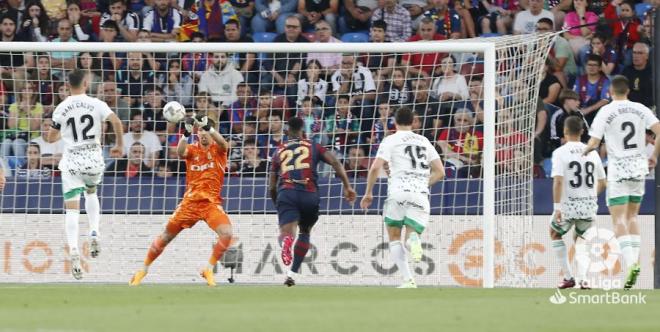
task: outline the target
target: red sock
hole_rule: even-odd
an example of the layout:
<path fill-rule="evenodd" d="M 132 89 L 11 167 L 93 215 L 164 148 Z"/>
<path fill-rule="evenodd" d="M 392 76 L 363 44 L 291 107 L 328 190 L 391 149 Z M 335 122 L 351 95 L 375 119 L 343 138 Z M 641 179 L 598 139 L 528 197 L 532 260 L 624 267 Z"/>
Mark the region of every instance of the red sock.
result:
<path fill-rule="evenodd" d="M 148 251 L 147 256 L 144 261 L 144 264 L 148 266 L 162 253 L 165 248 L 167 244 L 162 240 L 160 236 L 158 236 L 153 242 L 150 247 Z"/>
<path fill-rule="evenodd" d="M 214 265 L 216 265 L 217 261 L 220 260 L 225 251 L 230 247 L 231 243 L 231 236 L 220 236 L 216 244 L 214 245 L 212 254 L 210 258 L 209 259 L 209 264 L 213 266 Z"/>

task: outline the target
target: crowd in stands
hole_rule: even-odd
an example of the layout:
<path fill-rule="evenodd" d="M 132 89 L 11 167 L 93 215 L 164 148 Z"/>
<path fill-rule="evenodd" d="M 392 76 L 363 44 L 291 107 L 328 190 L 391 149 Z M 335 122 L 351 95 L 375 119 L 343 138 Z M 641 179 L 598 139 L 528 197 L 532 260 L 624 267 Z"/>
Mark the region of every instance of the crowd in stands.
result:
<path fill-rule="evenodd" d="M 231 145 L 229 175 L 266 177 L 270 156 L 277 145 L 287 139 L 285 121 L 294 115 L 304 119 L 307 137 L 333 150 L 343 161 L 350 176 L 365 177 L 368 165 L 382 139 L 395 131 L 392 112 L 399 107 L 411 107 L 418 116 L 413 129 L 430 139 L 442 153 L 451 177 L 480 178 L 483 143 L 483 71 L 465 71 L 465 63 L 479 61 L 478 56 L 467 61 L 465 54 L 443 53 L 410 54 L 256 53 L 198 53 L 172 48 L 184 53 L 161 54 L 134 52 L 0 52 L 0 160 L 14 177 L 45 178 L 58 175 L 57 164 L 65 148 L 61 141 L 49 143 L 42 138 L 52 123 L 51 116 L 56 105 L 68 95 L 65 74 L 74 67 L 88 70 L 91 78 L 88 93 L 105 101 L 124 123 L 125 158 L 115 160 L 108 158 L 107 176 L 178 176 L 186 167 L 175 155 L 181 128 L 164 120 L 161 110 L 166 102 L 177 100 L 191 113 L 205 114 L 214 119 Z M 353 41 L 385 42 L 415 42 L 566 30 L 553 44 L 540 85 L 536 124 L 533 138 L 516 131 L 507 121 L 517 116 L 508 112 L 498 112 L 497 161 L 515 160 L 520 151 L 504 148 L 534 143 L 535 176 L 544 177 L 551 170 L 543 163 L 563 141 L 563 119 L 570 114 L 582 114 L 587 128 L 601 107 L 609 102 L 608 88 L 610 76 L 621 74 L 629 78 L 630 99 L 654 109 L 650 58 L 653 2 L 585 0 L 455 0 L 98 0 L 0 0 L 0 31 L 3 41 L 63 42 L 168 42 L 189 43 L 222 42 L 337 43 Z M 115 141 L 111 131 L 105 131 L 102 144 L 109 146 Z M 509 168 L 523 167 L 516 163 L 506 163 Z"/>

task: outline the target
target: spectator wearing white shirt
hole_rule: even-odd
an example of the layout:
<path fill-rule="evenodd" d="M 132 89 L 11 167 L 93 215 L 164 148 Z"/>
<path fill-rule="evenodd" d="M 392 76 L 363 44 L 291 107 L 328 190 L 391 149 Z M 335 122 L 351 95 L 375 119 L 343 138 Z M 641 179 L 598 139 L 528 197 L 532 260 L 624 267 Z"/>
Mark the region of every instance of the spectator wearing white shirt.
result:
<path fill-rule="evenodd" d="M 145 130 L 145 122 L 142 113 L 139 111 L 134 111 L 131 115 L 131 119 L 129 123 L 129 132 L 123 135 L 124 147 L 124 154 L 128 156 L 129 150 L 134 143 L 137 142 L 141 143 L 145 148 L 145 152 L 144 165 L 150 168 L 154 168 L 158 159 L 159 154 L 163 148 L 157 134 L 151 131 Z"/>
<path fill-rule="evenodd" d="M 109 3 L 108 12 L 102 14 L 99 24 L 101 27 L 106 21 L 111 20 L 116 22 L 119 29 L 120 41 L 132 42 L 137 40 L 137 37 L 140 26 L 139 16 L 135 13 L 128 11 L 126 5 L 125 0 L 110 0 Z"/>
<path fill-rule="evenodd" d="M 41 159 L 41 166 L 52 169 L 55 169 L 58 165 L 64 151 L 65 144 L 63 140 L 59 138 L 54 142 L 47 142 L 44 138 L 47 134 L 53 122 L 51 117 L 45 117 L 42 122 L 42 135 L 38 137 L 31 140 L 30 143 L 36 144 L 40 147 Z"/>
<path fill-rule="evenodd" d="M 227 54 L 223 52 L 215 52 L 212 56 L 212 64 L 201 77 L 198 86 L 198 92 L 207 92 L 211 97 L 214 103 L 228 106 L 238 99 L 236 93 L 237 85 L 245 80 L 233 64 L 229 64 Z"/>
<path fill-rule="evenodd" d="M 322 72 L 322 67 L 318 60 L 313 59 L 308 62 L 304 71 L 304 77 L 298 81 L 297 98 L 297 105 L 301 106 L 303 101 L 306 97 L 310 97 L 314 106 L 323 106 L 327 92 L 328 84 L 324 79 L 320 77 Z"/>
<path fill-rule="evenodd" d="M 454 67 L 455 63 L 453 56 L 448 56 L 441 60 L 441 64 L 443 75 L 435 80 L 432 86 L 432 90 L 440 101 L 444 101 L 467 100 L 469 97 L 469 90 L 464 76 L 456 72 Z"/>
<path fill-rule="evenodd" d="M 542 18 L 547 18 L 554 22 L 554 17 L 551 11 L 543 9 L 543 0 L 529 0 L 529 5 L 527 10 L 519 12 L 515 17 L 513 29 L 515 34 L 528 34 L 536 32 L 536 23 Z"/>
<path fill-rule="evenodd" d="M 313 60 L 317 60 L 323 70 L 322 76 L 325 78 L 335 72 L 340 67 L 342 59 L 342 53 L 308 53 L 307 60 L 308 63 Z M 319 20 L 315 25 L 316 43 L 341 43 L 340 40 L 332 36 L 332 28 L 329 23 L 323 20 Z"/>

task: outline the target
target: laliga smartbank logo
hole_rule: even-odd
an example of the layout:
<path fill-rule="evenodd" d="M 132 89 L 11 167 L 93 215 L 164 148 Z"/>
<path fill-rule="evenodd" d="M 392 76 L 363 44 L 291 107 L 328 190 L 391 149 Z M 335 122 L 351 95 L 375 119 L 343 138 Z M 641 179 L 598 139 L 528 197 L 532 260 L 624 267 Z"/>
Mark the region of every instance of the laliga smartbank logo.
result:
<path fill-rule="evenodd" d="M 592 280 L 588 283 L 594 287 L 603 289 L 604 293 L 595 293 L 591 291 L 584 291 L 564 290 L 567 294 L 562 293 L 560 289 L 556 289 L 555 293 L 549 297 L 550 303 L 555 304 L 642 304 L 646 304 L 646 295 L 640 292 L 634 293 L 627 291 L 621 292 L 621 282 L 617 280 L 602 279 Z"/>

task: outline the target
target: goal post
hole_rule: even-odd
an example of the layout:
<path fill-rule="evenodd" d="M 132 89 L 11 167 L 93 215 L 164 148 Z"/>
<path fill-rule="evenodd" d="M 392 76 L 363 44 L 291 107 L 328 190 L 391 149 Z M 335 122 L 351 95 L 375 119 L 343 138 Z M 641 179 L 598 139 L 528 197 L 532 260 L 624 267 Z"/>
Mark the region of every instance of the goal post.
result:
<path fill-rule="evenodd" d="M 444 102 L 440 94 L 436 107 L 448 109 L 442 128 L 432 128 L 436 140 L 443 130 L 451 130 L 455 115 L 470 107 L 482 107 L 483 120 L 477 118 L 480 112 L 473 110 L 470 114 L 474 122 L 480 121 L 482 136 L 475 139 L 474 144 L 484 144 L 474 160 L 466 160 L 466 164 L 475 163 L 481 170 L 460 178 L 458 160 L 446 185 L 434 191 L 432 203 L 434 226 L 429 228 L 429 246 L 444 251 L 433 255 L 435 260 L 447 260 L 449 255 L 472 255 L 482 249 L 477 244 L 474 249 L 456 248 L 446 239 L 469 233 L 468 240 L 475 236 L 482 237 L 483 258 L 455 265 L 473 267 L 477 261 L 481 269 L 456 284 L 464 286 L 481 286 L 487 288 L 499 286 L 528 287 L 548 283 L 523 274 L 517 266 L 520 253 L 500 253 L 501 247 L 511 245 L 522 248 L 530 241 L 535 228 L 532 222 L 533 135 L 539 88 L 547 55 L 556 34 L 539 34 L 433 42 L 389 43 L 111 43 L 48 43 L 0 42 L 0 53 L 15 52 L 19 53 L 86 52 L 93 54 L 97 52 L 127 54 L 134 52 L 166 55 L 154 61 L 165 63 L 173 58 L 182 61 L 185 54 L 207 54 L 222 52 L 227 54 L 246 53 L 257 54 L 257 63 L 276 53 L 391 54 L 398 62 L 408 54 L 456 54 L 465 56 L 454 60 L 456 70 L 460 75 L 462 69 L 469 68 L 462 74 L 467 85 L 478 78 L 483 80 L 483 92 L 472 97 L 475 103 L 465 106 L 470 102 L 469 97 L 461 105 L 456 98 Z M 232 173 L 226 182 L 226 193 L 236 193 L 231 197 L 224 197 L 227 204 L 244 208 L 236 213 L 235 224 L 238 237 L 246 241 L 239 244 L 244 256 L 256 254 L 263 255 L 251 265 L 256 269 L 265 264 L 275 264 L 265 252 L 255 253 L 245 249 L 259 241 L 255 246 L 277 252 L 271 235 L 259 230 L 254 218 L 259 218 L 273 222 L 272 209 L 267 197 L 257 193 L 263 191 L 266 182 L 247 180 L 245 175 Z M 130 238 L 142 244 L 144 248 L 130 248 L 130 254 L 118 253 L 127 242 L 117 239 L 132 228 L 120 225 L 102 226 L 102 234 L 110 240 L 103 243 L 114 245 L 112 241 L 119 241 L 112 249 L 119 259 L 128 259 L 128 262 L 113 263 L 114 272 L 105 271 L 109 277 L 97 281 L 118 281 L 132 268 L 126 264 L 139 262 L 147 249 L 145 237 L 155 237 L 159 231 L 157 225 L 149 224 L 148 216 L 141 217 L 132 227 L 149 229 L 150 233 L 142 231 Z M 159 214 L 158 208 L 163 207 L 162 215 L 171 213 L 174 192 L 182 193 L 184 173 L 173 173 L 178 180 L 176 190 L 159 191 L 159 185 L 170 183 L 172 179 L 138 184 L 141 188 L 151 190 L 152 196 L 132 197 L 125 200 L 149 200 L 149 210 L 142 209 L 139 202 L 137 211 L 120 208 L 109 217 L 126 223 L 132 218 L 121 216 L 128 213 L 147 214 Z M 13 222 L 15 227 L 40 227 L 41 222 L 28 223 L 25 212 L 36 211 L 29 206 L 12 206 L 12 196 L 28 196 L 31 191 L 23 189 L 24 181 L 15 173 L 8 181 L 13 192 L 5 192 L 0 198 L 0 216 Z M 360 231 L 371 232 L 382 230 L 382 225 L 355 207 L 348 208 L 340 206 L 338 215 L 352 222 L 349 230 L 356 238 L 361 239 Z M 103 186 L 110 188 L 103 193 L 112 193 L 115 197 L 102 197 L 104 212 L 109 209 L 107 202 L 116 203 L 124 200 L 134 182 L 105 179 Z M 406 83 L 422 80 L 428 81 L 427 93 L 440 92 L 444 83 L 437 72 L 424 79 L 419 73 L 413 74 L 412 65 L 406 66 L 397 65 L 403 72 Z M 362 141 L 347 144 L 341 155 L 348 161 L 351 144 L 365 148 L 366 159 L 372 156 L 373 138 L 361 126 L 358 135 Z M 284 94 L 283 114 L 297 114 L 300 108 L 296 96 Z M 58 202 L 59 189 L 55 185 L 50 189 L 50 213 L 56 218 L 63 208 L 52 202 Z M 321 265 L 340 264 L 332 260 L 331 244 L 318 243 L 317 251 L 327 250 Z M 321 189 L 320 194 L 329 201 L 342 199 L 331 185 Z M 257 66 L 247 74 L 255 74 L 260 79 L 249 83 L 261 90 L 264 69 Z M 358 189 L 358 197 L 363 196 L 366 180 L 354 174 L 351 179 Z M 391 83 L 391 77 L 373 77 L 380 97 L 382 87 Z M 330 71 L 327 77 L 327 98 L 338 98 L 342 93 L 333 91 Z M 372 123 L 378 121 L 378 102 L 381 97 L 370 103 Z M 160 157 L 168 161 L 166 141 L 176 133 L 168 128 Z M 413 108 L 424 107 L 424 103 L 411 100 L 401 104 L 391 103 L 392 108 L 406 105 Z M 193 92 L 185 96 L 195 100 L 200 82 L 193 81 Z M 421 284 L 444 285 L 442 281 L 430 277 Z M 276 79 L 272 78 L 272 98 L 277 101 Z M 231 105 L 218 106 L 219 113 L 232 112 Z M 247 212 L 245 206 L 259 206 L 259 213 Z M 367 254 L 351 256 L 349 260 L 366 259 Z M 234 122 L 228 118 L 229 134 L 233 134 Z M 336 283 L 338 279 L 328 277 L 321 282 Z M 524 257 L 532 267 L 537 258 Z M 331 119 L 326 116 L 320 120 L 325 127 Z M 443 274 L 452 275 L 454 267 L 450 266 Z M 5 161 L 21 159 L 14 156 L 4 156 Z M 437 211 L 447 211 L 452 213 L 451 217 L 446 217 Z M 381 235 L 375 242 L 386 243 L 387 239 Z M 243 165 L 246 157 L 242 155 L 236 164 Z M 40 240 L 39 230 L 33 230 L 36 240 Z M 194 239 L 207 242 L 210 235 Z M 170 266 L 163 274 L 176 270 L 176 266 Z M 162 281 L 182 281 L 163 276 Z M 342 250 L 344 243 L 336 243 L 335 249 Z M 101 77 L 106 75 L 103 68 L 97 68 Z M 254 278 L 254 282 L 268 282 L 263 278 Z M 378 193 L 380 201 L 385 197 L 385 191 Z M 321 170 L 321 177 L 327 177 L 327 170 Z M 273 267 L 274 274 L 281 273 L 279 268 Z M 48 235 L 49 241 L 56 241 L 56 237 Z M 344 227 L 337 223 L 326 227 Z M 39 179 L 40 185 L 51 180 Z M 30 69 L 38 72 L 37 63 Z M 37 204 L 26 199 L 26 205 Z M 329 147 L 336 143 L 324 141 Z M 320 107 L 325 111 L 330 108 L 325 105 Z M 356 224 L 363 221 L 370 226 Z M 176 254 L 166 251 L 164 256 Z M 349 282 L 359 284 L 363 282 L 354 280 Z M 269 142 L 270 136 L 266 135 L 265 141 Z M 44 211 L 43 206 L 39 206 L 38 211 Z M 153 83 L 162 87 L 165 83 Z M 258 98 L 259 91 L 252 92 Z M 324 214 L 335 215 L 326 210 Z M 184 231 L 180 237 L 188 236 Z M 126 60 L 121 66 L 128 66 Z M 415 91 L 408 91 L 413 97 Z M 215 85 L 213 89 L 223 89 Z"/>

